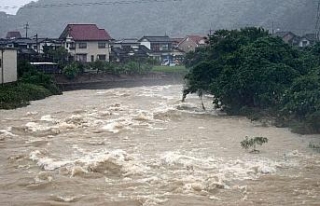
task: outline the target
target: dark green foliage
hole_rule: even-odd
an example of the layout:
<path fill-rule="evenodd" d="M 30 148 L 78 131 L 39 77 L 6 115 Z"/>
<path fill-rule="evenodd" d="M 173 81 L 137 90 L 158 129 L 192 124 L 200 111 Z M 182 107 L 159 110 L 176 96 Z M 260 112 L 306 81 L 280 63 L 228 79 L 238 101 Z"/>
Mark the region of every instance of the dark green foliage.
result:
<path fill-rule="evenodd" d="M 31 84 L 23 83 L 19 83 L 16 85 L 7 85 L 3 87 L 0 87 L 0 109 L 12 109 L 23 106 L 27 106 L 29 103 L 29 101 L 39 100 L 47 97 L 52 95 L 52 93 L 48 90 L 42 86 Z"/>
<path fill-rule="evenodd" d="M 54 49 L 50 47 L 44 47 L 44 51 L 45 55 L 53 59 L 52 60 L 52 61 L 57 63 L 58 64 L 60 68 L 64 68 L 67 64 L 68 63 L 68 59 L 69 55 L 67 50 L 63 47 L 59 47 L 55 49 Z"/>
<path fill-rule="evenodd" d="M 20 78 L 26 73 L 31 71 L 35 71 L 36 69 L 35 67 L 31 65 L 28 61 L 24 60 L 18 60 L 17 66 L 18 74 L 18 78 Z"/>
<path fill-rule="evenodd" d="M 8 85 L 0 86 L 0 109 L 13 109 L 19 107 L 28 105 L 30 101 L 39 100 L 47 97 L 53 95 L 61 94 L 62 93 L 53 81 L 52 77 L 42 72 L 38 71 L 27 62 L 23 61 L 19 61 L 18 64 L 19 65 L 20 77 L 17 83 Z"/>
<path fill-rule="evenodd" d="M 271 37 L 267 32 L 262 29 L 256 28 L 244 28 L 246 29 L 228 31 L 224 30 L 217 31 L 210 37 L 208 49 L 189 54 L 188 59 L 191 68 L 190 72 L 186 76 L 186 86 L 183 93 L 183 100 L 190 93 L 195 93 L 199 94 L 208 93 L 212 94 L 216 97 L 215 103 L 221 102 L 222 107 L 228 114 L 237 114 L 249 116 L 253 116 L 252 111 L 261 114 L 268 112 L 280 120 L 284 120 L 283 125 L 294 125 L 287 123 L 291 121 L 300 126 L 295 128 L 305 128 L 310 133 L 320 132 L 318 122 L 319 114 L 315 112 L 320 110 L 320 45 L 319 43 L 312 47 L 302 50 L 295 49 L 284 42 L 279 38 Z"/>

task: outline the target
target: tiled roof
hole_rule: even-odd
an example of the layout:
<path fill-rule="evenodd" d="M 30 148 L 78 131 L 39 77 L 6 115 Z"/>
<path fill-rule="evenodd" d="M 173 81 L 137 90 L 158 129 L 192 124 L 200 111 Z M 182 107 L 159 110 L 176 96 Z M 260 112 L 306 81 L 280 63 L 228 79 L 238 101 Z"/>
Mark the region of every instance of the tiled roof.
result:
<path fill-rule="evenodd" d="M 174 42 L 178 44 L 185 39 L 181 37 L 177 37 L 175 38 L 171 38 L 171 41 Z"/>
<path fill-rule="evenodd" d="M 64 39 L 69 35 L 76 41 L 107 41 L 112 39 L 111 37 L 106 30 L 97 28 L 97 25 L 93 24 L 68 24 L 64 31 L 63 32 L 60 36 L 60 39 Z"/>
<path fill-rule="evenodd" d="M 298 36 L 296 35 L 290 31 L 278 31 L 273 34 L 271 35 L 273 36 L 283 38 L 288 35 L 290 34 L 290 35 L 294 37 Z"/>
<path fill-rule="evenodd" d="M 17 38 L 21 38 L 22 37 L 20 32 L 18 31 L 9 31 L 6 36 L 7 39 Z"/>

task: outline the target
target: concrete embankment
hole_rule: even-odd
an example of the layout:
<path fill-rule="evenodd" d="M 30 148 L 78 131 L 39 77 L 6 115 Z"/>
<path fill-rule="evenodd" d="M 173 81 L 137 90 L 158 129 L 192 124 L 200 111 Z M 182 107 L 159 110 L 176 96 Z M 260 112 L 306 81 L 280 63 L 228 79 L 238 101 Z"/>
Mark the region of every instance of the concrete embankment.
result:
<path fill-rule="evenodd" d="M 155 72 L 141 75 L 119 75 L 101 74 L 97 74 L 87 73 L 80 75 L 74 79 L 70 80 L 66 79 L 63 75 L 56 75 L 55 78 L 58 85 L 63 91 L 83 89 L 104 89 L 120 87 L 125 87 L 148 86 L 162 85 L 175 84 L 179 84 L 183 83 L 183 78 L 185 75 L 185 73 L 153 73 Z"/>

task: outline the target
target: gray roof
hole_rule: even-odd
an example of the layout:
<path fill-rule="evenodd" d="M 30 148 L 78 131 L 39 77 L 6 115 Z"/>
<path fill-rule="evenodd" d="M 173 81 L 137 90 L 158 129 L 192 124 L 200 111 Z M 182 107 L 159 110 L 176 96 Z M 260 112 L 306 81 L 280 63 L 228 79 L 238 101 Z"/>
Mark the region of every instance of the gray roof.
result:
<path fill-rule="evenodd" d="M 118 44 L 139 44 L 138 39 L 121 39 L 123 40 L 119 40 L 114 43 Z"/>
<path fill-rule="evenodd" d="M 308 40 L 313 42 L 318 41 L 317 35 L 314 33 L 309 33 L 311 34 L 306 34 L 302 37 L 305 38 Z"/>
<path fill-rule="evenodd" d="M 143 41 L 141 40 L 146 39 L 150 42 L 172 42 L 172 41 L 169 36 L 144 36 L 138 41 Z"/>
<path fill-rule="evenodd" d="M 279 31 L 275 33 L 274 32 L 273 36 L 280 37 L 282 38 L 289 34 L 290 34 L 295 37 L 296 35 L 293 33 L 289 31 Z"/>

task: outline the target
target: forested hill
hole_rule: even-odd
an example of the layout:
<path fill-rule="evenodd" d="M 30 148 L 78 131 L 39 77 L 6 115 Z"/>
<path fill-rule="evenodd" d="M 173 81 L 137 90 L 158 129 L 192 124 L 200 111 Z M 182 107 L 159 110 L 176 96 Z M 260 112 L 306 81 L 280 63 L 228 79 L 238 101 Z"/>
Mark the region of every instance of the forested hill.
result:
<path fill-rule="evenodd" d="M 16 15 L 7 15 L 0 12 L 0 37 L 4 37 L 7 31 L 12 30 L 19 30 L 23 33 L 24 23 L 29 22 L 31 35 L 37 33 L 41 36 L 54 37 L 58 37 L 67 23 L 96 23 L 99 27 L 107 29 L 113 38 L 132 37 L 140 37 L 143 35 L 163 35 L 166 33 L 172 36 L 183 36 L 187 34 L 207 34 L 211 26 L 213 30 L 224 28 L 228 29 L 249 26 L 263 26 L 269 29 L 273 29 L 290 30 L 298 34 L 302 34 L 308 32 L 314 32 L 317 13 L 317 1 L 313 0 L 170 0 L 133 0 L 63 0 L 40 0 L 37 2 L 33 2 L 20 9 Z M 94 5 L 89 5 L 96 2 L 101 2 Z M 122 2 L 135 2 L 133 3 L 120 3 Z M 119 2 L 114 4 L 111 2 Z"/>

